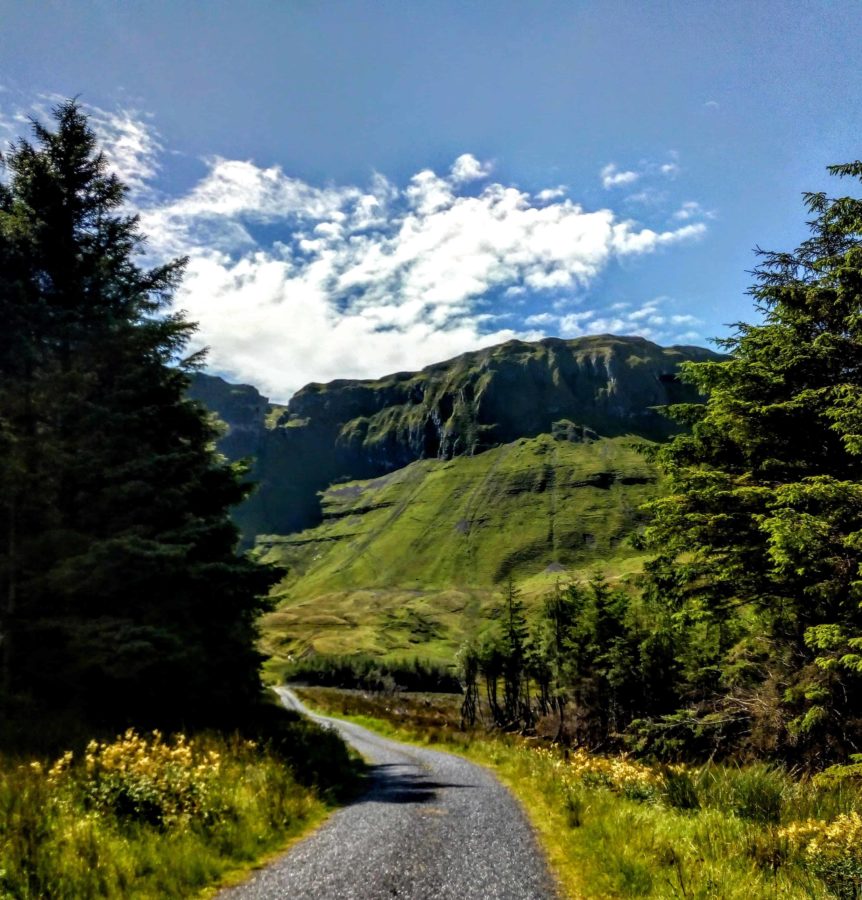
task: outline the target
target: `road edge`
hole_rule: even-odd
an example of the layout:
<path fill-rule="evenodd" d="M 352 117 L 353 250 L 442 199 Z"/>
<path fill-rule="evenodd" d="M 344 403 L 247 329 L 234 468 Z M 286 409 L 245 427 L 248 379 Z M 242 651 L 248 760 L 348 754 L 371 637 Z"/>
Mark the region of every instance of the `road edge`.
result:
<path fill-rule="evenodd" d="M 541 852 L 547 869 L 560 900 L 585 900 L 586 896 L 565 874 L 568 868 L 562 863 L 567 857 L 552 839 L 555 828 L 551 816 L 539 814 L 551 811 L 531 802 L 519 790 L 520 785 L 506 774 L 495 762 L 480 755 L 462 751 L 440 742 L 418 738 L 409 731 L 384 720 L 369 716 L 333 714 L 300 697 L 303 705 L 309 713 L 331 719 L 338 719 L 366 728 L 383 738 L 397 741 L 421 749 L 426 749 L 459 757 L 486 770 L 496 778 L 512 797 L 522 811 L 533 834 L 537 846 Z"/>

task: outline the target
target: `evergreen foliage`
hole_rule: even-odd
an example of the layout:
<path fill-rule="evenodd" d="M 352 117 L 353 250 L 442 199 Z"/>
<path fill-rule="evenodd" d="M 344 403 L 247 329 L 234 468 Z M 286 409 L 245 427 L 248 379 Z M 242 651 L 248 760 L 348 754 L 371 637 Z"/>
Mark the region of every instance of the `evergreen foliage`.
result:
<path fill-rule="evenodd" d="M 279 675 L 285 681 L 304 684 L 349 689 L 358 689 L 382 693 L 392 693 L 396 691 L 433 692 L 460 694 L 462 689 L 457 677 L 445 667 L 426 660 L 415 658 L 411 661 L 391 662 L 367 655 L 358 654 L 350 656 L 311 655 L 294 661 L 280 668 Z"/>
<path fill-rule="evenodd" d="M 78 105 L 68 101 L 55 109 L 55 131 L 33 121 L 34 144 L 21 139 L 3 159 L 6 177 L 0 185 L 0 317 L 4 330 L 0 351 L 0 625 L 2 660 L 1 704 L 6 716 L 34 718 L 68 709 L 96 721 L 170 724 L 220 720 L 260 692 L 254 625 L 275 572 L 236 555 L 237 533 L 227 512 L 249 492 L 239 469 L 214 456 L 215 431 L 202 407 L 185 397 L 190 374 L 200 362 L 200 354 L 181 359 L 194 325 L 166 309 L 182 275 L 183 259 L 147 270 L 138 265 L 144 242 L 136 217 L 123 212 L 126 189 L 109 168 Z"/>
<path fill-rule="evenodd" d="M 692 428 L 658 451 L 657 460 L 670 475 L 670 494 L 652 504 L 654 519 L 646 535 L 647 547 L 658 555 L 648 567 L 647 599 L 671 616 L 677 713 L 660 724 L 705 742 L 712 750 L 746 747 L 817 761 L 857 750 L 862 739 L 862 297 L 862 200 L 848 196 L 832 199 L 821 193 L 805 195 L 811 236 L 792 252 L 762 252 L 751 291 L 763 320 L 757 324 L 738 324 L 735 336 L 721 342 L 730 355 L 729 360 L 683 365 L 683 376 L 709 398 L 703 404 L 672 407 L 672 416 Z M 862 163 L 830 167 L 832 175 L 862 178 Z"/>

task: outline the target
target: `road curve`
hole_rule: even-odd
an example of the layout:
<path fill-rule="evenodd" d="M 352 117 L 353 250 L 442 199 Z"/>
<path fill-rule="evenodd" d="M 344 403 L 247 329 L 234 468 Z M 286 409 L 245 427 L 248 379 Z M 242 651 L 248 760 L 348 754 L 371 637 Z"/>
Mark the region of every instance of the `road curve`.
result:
<path fill-rule="evenodd" d="M 364 757 L 371 767 L 371 788 L 361 799 L 335 813 L 323 827 L 241 885 L 219 893 L 220 900 L 381 900 L 391 898 L 428 900 L 549 900 L 558 896 L 526 817 L 512 796 L 487 770 L 450 754 L 418 748 L 383 738 L 355 724 L 310 714 L 290 689 L 278 688 L 284 704 L 335 730 Z"/>

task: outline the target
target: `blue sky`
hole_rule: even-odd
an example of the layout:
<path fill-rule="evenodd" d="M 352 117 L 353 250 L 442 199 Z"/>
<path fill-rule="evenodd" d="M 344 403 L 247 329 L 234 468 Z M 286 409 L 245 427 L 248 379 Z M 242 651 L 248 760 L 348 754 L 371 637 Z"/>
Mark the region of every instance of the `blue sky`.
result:
<path fill-rule="evenodd" d="M 862 157 L 862 3 L 854 2 L 451 2 L 133 2 L 0 0 L 0 139 L 23 132 L 23 114 L 45 114 L 55 96 L 81 95 L 116 167 L 131 184 L 153 257 L 182 253 L 192 258 L 178 304 L 200 323 L 199 340 L 210 347 L 210 367 L 234 380 L 249 381 L 281 401 L 307 381 L 378 375 L 412 368 L 514 336 L 641 333 L 662 343 L 700 343 L 728 333 L 728 323 L 756 317 L 747 295 L 754 246 L 789 249 L 804 236 L 802 190 L 853 191 L 825 175 L 826 165 Z"/>

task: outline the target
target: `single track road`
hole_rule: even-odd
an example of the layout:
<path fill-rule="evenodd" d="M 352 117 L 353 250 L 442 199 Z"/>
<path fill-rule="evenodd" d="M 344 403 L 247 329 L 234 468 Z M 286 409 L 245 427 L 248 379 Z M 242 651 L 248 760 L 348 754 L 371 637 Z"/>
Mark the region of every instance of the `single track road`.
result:
<path fill-rule="evenodd" d="M 289 688 L 278 688 L 284 704 L 337 731 L 371 765 L 371 787 L 362 798 L 335 813 L 325 825 L 245 883 L 219 893 L 220 900 L 389 900 L 552 900 L 558 896 L 530 826 L 518 803 L 490 772 L 459 757 L 385 739 L 358 725 L 309 713 Z"/>

